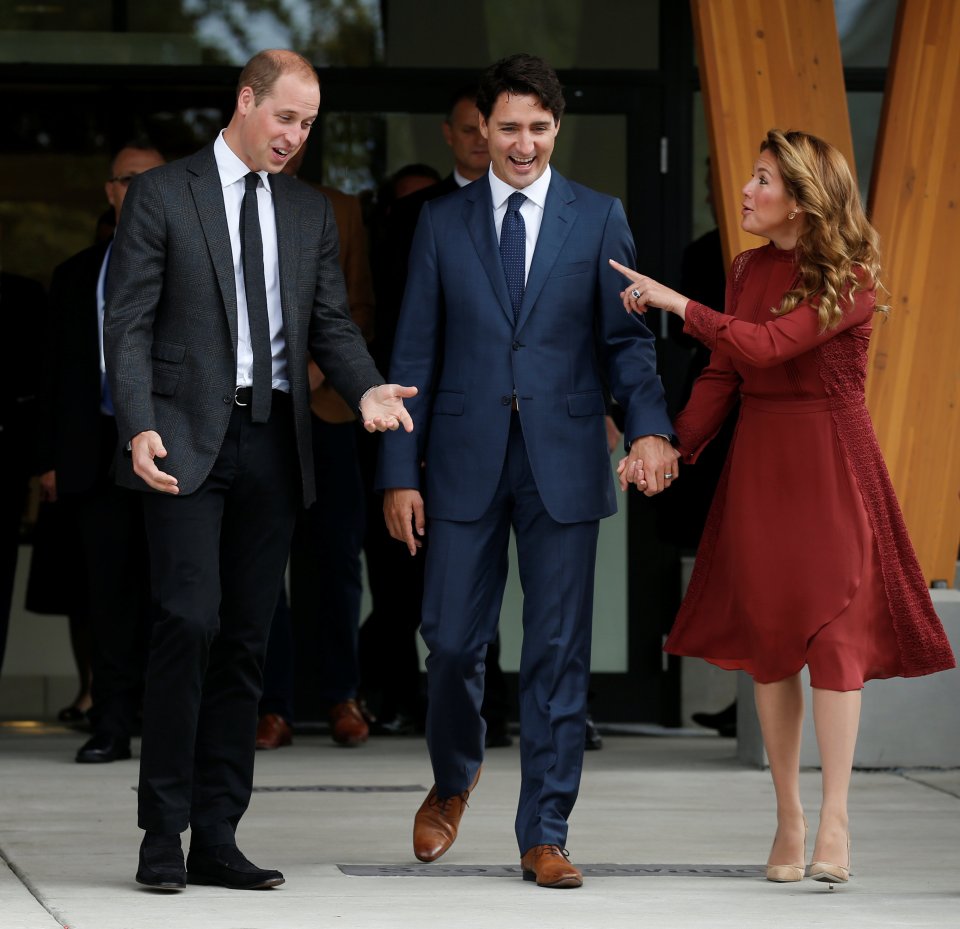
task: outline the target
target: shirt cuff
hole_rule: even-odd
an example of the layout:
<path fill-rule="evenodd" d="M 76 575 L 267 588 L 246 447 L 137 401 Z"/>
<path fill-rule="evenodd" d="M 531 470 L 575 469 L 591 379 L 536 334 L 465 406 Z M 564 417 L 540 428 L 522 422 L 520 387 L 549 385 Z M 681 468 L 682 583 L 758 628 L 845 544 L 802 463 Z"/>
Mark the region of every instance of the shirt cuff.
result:
<path fill-rule="evenodd" d="M 381 385 L 374 385 L 366 390 L 361 396 L 358 403 L 358 410 L 360 410 L 361 418 L 361 422 L 363 418 L 362 409 L 362 404 L 364 400 L 371 392 Z"/>

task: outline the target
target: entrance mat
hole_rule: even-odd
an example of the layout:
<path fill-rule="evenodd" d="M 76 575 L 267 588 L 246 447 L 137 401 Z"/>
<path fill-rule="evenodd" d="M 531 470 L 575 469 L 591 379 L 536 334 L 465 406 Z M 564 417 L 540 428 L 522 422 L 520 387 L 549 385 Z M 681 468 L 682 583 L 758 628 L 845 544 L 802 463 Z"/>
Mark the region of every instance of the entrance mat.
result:
<path fill-rule="evenodd" d="M 253 793 L 277 793 L 284 792 L 299 793 L 303 792 L 360 793 L 419 793 L 426 792 L 428 788 L 422 785 L 350 785 L 282 785 L 272 786 L 268 785 L 254 786 Z"/>
<path fill-rule="evenodd" d="M 765 867 L 761 865 L 713 864 L 623 864 L 602 863 L 577 865 L 585 877 L 658 877 L 681 876 L 734 878 L 756 878 L 765 875 Z M 522 871 L 518 865 L 467 865 L 416 864 L 407 866 L 339 865 L 340 870 L 344 875 L 360 877 L 421 877 L 428 878 L 451 877 L 519 877 Z"/>

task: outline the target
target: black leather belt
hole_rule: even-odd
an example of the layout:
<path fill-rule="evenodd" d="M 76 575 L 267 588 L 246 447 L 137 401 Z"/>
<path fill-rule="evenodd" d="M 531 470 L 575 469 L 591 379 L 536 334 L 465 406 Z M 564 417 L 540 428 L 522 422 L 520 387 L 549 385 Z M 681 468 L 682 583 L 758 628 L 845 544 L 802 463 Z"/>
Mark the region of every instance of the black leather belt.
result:
<path fill-rule="evenodd" d="M 252 401 L 252 386 L 235 387 L 234 403 L 238 406 L 245 407 L 249 406 Z M 275 389 L 271 391 L 272 397 L 272 401 L 277 401 L 279 399 L 289 399 L 290 396 L 288 392 Z"/>

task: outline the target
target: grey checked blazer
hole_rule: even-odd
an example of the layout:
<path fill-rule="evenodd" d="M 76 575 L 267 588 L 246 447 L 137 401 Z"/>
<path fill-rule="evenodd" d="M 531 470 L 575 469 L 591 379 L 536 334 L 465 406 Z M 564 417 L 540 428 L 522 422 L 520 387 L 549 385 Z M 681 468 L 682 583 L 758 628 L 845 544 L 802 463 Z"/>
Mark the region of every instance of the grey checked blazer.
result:
<path fill-rule="evenodd" d="M 232 410 L 236 376 L 237 304 L 232 256 L 219 174 L 211 144 L 191 157 L 148 171 L 132 180 L 123 208 L 110 263 L 104 329 L 104 345 L 121 446 L 143 430 L 157 430 L 169 454 L 157 466 L 177 477 L 181 495 L 195 491 L 210 472 L 222 444 Z M 271 176 L 277 231 L 284 332 L 305 506 L 315 499 L 306 359 L 311 354 L 334 387 L 354 408 L 365 389 L 384 382 L 369 356 L 362 335 L 350 319 L 342 274 L 338 262 L 338 238 L 332 209 L 326 197 L 293 178 L 280 174 Z M 118 456 L 118 483 L 136 490 L 148 488 L 133 472 L 130 459 Z"/>

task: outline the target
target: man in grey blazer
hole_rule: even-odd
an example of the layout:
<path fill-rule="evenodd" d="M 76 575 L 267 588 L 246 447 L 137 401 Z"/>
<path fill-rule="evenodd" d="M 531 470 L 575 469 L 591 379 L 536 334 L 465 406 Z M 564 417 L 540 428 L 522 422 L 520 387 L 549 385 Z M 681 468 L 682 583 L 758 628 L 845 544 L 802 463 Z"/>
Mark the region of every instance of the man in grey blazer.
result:
<path fill-rule="evenodd" d="M 282 580 L 297 509 L 315 499 L 309 414 L 308 353 L 372 431 L 413 427 L 402 401 L 416 390 L 384 384 L 347 309 L 333 213 L 326 198 L 280 172 L 306 139 L 319 110 L 320 94 L 316 72 L 307 60 L 289 51 L 267 50 L 254 56 L 240 75 L 235 113 L 215 142 L 188 158 L 146 173 L 131 182 L 113 249 L 104 330 L 106 364 L 121 444 L 128 452 L 118 458 L 118 482 L 142 492 L 150 548 L 155 617 L 145 688 L 138 815 L 144 834 L 136 880 L 149 886 L 180 890 L 188 881 L 245 889 L 272 887 L 284 882 L 281 872 L 254 867 L 237 848 L 235 834 L 252 789 L 255 730 L 268 628 Z M 192 840 L 185 866 L 179 835 L 189 826 Z"/>

